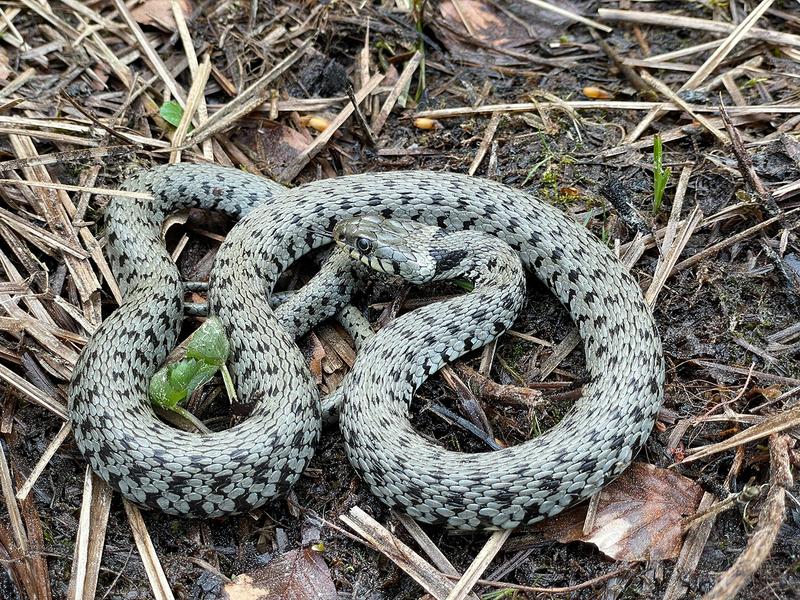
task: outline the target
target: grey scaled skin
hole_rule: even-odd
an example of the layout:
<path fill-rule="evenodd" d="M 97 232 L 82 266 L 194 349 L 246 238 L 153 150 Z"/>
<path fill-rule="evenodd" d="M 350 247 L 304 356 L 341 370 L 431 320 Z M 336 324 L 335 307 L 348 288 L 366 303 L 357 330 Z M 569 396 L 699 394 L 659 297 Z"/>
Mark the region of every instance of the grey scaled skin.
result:
<path fill-rule="evenodd" d="M 343 406 L 348 455 L 374 494 L 420 520 L 465 529 L 511 527 L 544 519 L 589 496 L 624 470 L 649 434 L 662 400 L 664 366 L 656 327 L 637 283 L 611 253 L 580 225 L 536 197 L 491 181 L 447 173 L 401 172 L 348 176 L 287 189 L 235 170 L 206 165 L 174 165 L 143 172 L 128 183 L 128 189 L 153 193 L 155 201 L 115 198 L 108 210 L 110 257 L 125 296 L 125 303 L 103 323 L 80 357 L 69 389 L 76 444 L 99 475 L 133 501 L 176 515 L 216 516 L 249 510 L 285 492 L 309 462 L 320 433 L 319 393 L 292 338 L 317 320 L 334 316 L 348 300 L 352 283 L 333 284 L 331 298 L 317 298 L 298 316 L 275 314 L 268 302 L 279 275 L 305 253 L 331 242 L 328 234 L 341 220 L 366 215 L 437 226 L 449 232 L 477 231 L 499 239 L 561 300 L 581 333 L 590 378 L 581 398 L 559 424 L 541 436 L 512 448 L 476 455 L 452 454 L 418 437 L 404 425 L 409 393 L 444 361 L 484 342 L 485 331 L 471 326 L 472 340 L 443 324 L 436 331 L 451 336 L 434 342 L 433 351 L 408 347 L 402 342 L 419 334 L 394 324 L 366 343 L 354 375 L 341 393 L 354 401 Z M 176 271 L 160 241 L 160 224 L 170 211 L 195 205 L 245 215 L 227 237 L 216 258 L 209 289 L 210 310 L 222 320 L 233 348 L 230 366 L 239 396 L 254 403 L 251 417 L 231 430 L 205 435 L 178 432 L 155 419 L 146 397 L 147 382 L 177 338 L 182 312 L 182 288 Z M 508 321 L 487 304 L 499 294 L 489 284 L 483 307 L 494 330 Z M 381 362 L 388 346 L 404 349 L 396 360 L 412 359 L 409 365 Z M 363 430 L 385 422 L 384 434 Z"/>

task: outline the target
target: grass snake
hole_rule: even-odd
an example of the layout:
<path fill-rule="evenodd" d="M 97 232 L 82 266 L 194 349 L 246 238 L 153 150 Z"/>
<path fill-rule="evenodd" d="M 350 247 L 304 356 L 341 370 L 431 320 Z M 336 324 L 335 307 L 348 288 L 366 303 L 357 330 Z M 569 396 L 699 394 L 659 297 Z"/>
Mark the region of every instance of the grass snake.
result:
<path fill-rule="evenodd" d="M 114 197 L 107 209 L 108 255 L 125 300 L 104 322 L 82 352 L 70 383 L 70 405 L 76 443 L 96 473 L 134 502 L 177 515 L 209 517 L 248 511 L 287 491 L 310 461 L 321 430 L 319 393 L 294 338 L 347 304 L 357 269 L 339 268 L 340 280 L 328 280 L 325 298 L 312 291 L 273 312 L 267 301 L 280 275 L 301 256 L 327 243 L 339 221 L 363 215 L 420 222 L 449 232 L 425 231 L 445 241 L 433 243 L 433 270 L 458 272 L 478 280 L 475 291 L 444 304 L 433 304 L 396 319 L 367 342 L 340 389 L 344 399 L 340 424 L 348 458 L 375 496 L 419 520 L 465 529 L 514 527 L 550 516 L 594 493 L 624 470 L 650 433 L 662 399 L 664 365 L 655 323 L 637 284 L 613 254 L 579 224 L 536 197 L 498 183 L 462 175 L 421 171 L 354 175 L 311 183 L 290 189 L 244 172 L 210 165 L 181 164 L 138 172 L 124 184 L 125 189 L 150 193 L 154 200 Z M 517 259 L 555 294 L 570 314 L 583 339 L 589 380 L 581 398 L 557 425 L 539 437 L 499 451 L 472 454 L 448 451 L 412 430 L 406 413 L 414 391 L 443 364 L 489 342 L 510 324 L 524 299 L 513 274 L 503 280 L 482 273 L 465 249 L 482 249 L 498 245 L 502 273 Z M 147 398 L 148 381 L 178 340 L 183 312 L 183 283 L 161 240 L 161 224 L 171 212 L 192 207 L 221 211 L 239 219 L 218 251 L 209 286 L 209 307 L 223 322 L 232 346 L 230 365 L 239 396 L 253 404 L 251 416 L 232 428 L 209 434 L 189 433 L 172 428 L 155 417 Z M 491 235 L 506 244 L 484 242 L 475 233 L 449 234 L 467 230 Z M 340 225 L 336 236 L 363 258 Z"/>

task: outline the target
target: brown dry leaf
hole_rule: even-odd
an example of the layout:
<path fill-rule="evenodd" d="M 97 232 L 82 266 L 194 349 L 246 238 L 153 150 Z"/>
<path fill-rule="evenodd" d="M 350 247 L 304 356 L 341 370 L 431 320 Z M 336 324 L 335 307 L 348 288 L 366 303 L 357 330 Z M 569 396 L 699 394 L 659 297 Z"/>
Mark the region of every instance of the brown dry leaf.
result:
<path fill-rule="evenodd" d="M 763 388 L 755 388 L 752 390 L 752 394 L 759 394 L 768 400 L 773 400 L 781 396 L 783 392 L 782 387 L 775 385 Z"/>
<path fill-rule="evenodd" d="M 236 577 L 232 583 L 225 585 L 223 599 L 228 600 L 284 600 L 290 598 L 294 600 L 334 600 L 338 597 L 335 586 L 326 563 L 316 551 L 304 549 L 290 551 L 276 558 L 265 567 Z"/>
<path fill-rule="evenodd" d="M 531 40 L 524 28 L 490 5 L 479 0 L 446 0 L 439 5 L 440 14 L 455 32 L 496 48 L 513 48 Z"/>
<path fill-rule="evenodd" d="M 312 335 L 311 338 L 313 345 L 312 354 L 309 366 L 309 368 L 317 384 L 321 384 L 323 376 L 322 369 L 322 361 L 327 355 L 323 345 L 316 335 Z"/>
<path fill-rule="evenodd" d="M 297 158 L 306 148 L 308 143 L 305 137 L 297 131 L 289 127 L 269 121 L 265 121 L 256 129 L 250 129 L 243 132 L 237 137 L 237 141 L 248 147 L 255 147 L 259 161 L 266 163 L 270 172 L 275 173 L 281 172 Z"/>
<path fill-rule="evenodd" d="M 633 463 L 624 473 L 601 492 L 594 529 L 586 536 L 582 532 L 586 511 L 585 505 L 575 508 L 535 526 L 534 530 L 548 538 L 564 543 L 579 541 L 595 544 L 604 554 L 616 560 L 632 561 L 665 560 L 677 558 L 682 544 L 682 525 L 685 519 L 695 514 L 703 494 L 703 489 L 693 481 L 672 471 L 641 463 Z"/>
<path fill-rule="evenodd" d="M 514 11 L 521 20 L 515 20 L 505 13 L 486 2 L 479 0 L 445 0 L 438 5 L 443 27 L 437 32 L 450 52 L 465 57 L 471 56 L 481 62 L 486 62 L 485 50 L 475 53 L 481 46 L 503 50 L 523 50 L 533 42 L 556 37 L 567 21 L 564 17 L 529 5 L 516 5 Z M 500 55 L 495 60 L 507 63 L 511 58 Z M 571 7 L 570 3 L 564 1 L 565 8 Z"/>
<path fill-rule="evenodd" d="M 177 27 L 171 7 L 171 0 L 146 0 L 134 8 L 131 13 L 134 18 L 139 24 L 153 26 L 169 31 L 174 31 Z M 178 0 L 178 4 L 182 10 L 183 14 L 187 17 L 192 13 L 193 9 L 192 3 L 188 0 Z"/>

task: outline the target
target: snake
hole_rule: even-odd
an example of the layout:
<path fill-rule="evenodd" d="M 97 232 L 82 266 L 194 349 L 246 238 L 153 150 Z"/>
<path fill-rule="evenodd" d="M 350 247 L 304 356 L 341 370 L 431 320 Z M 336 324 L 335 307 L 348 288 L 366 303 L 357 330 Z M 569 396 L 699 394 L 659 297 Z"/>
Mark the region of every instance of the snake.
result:
<path fill-rule="evenodd" d="M 592 495 L 624 471 L 651 432 L 663 398 L 664 364 L 656 323 L 637 282 L 618 259 L 584 227 L 537 196 L 497 182 L 454 173 L 409 171 L 350 175 L 286 188 L 254 174 L 209 164 L 177 164 L 138 171 L 122 185 L 129 192 L 112 198 L 106 210 L 107 254 L 124 299 L 95 332 L 79 356 L 68 390 L 75 442 L 95 473 L 133 502 L 174 515 L 205 518 L 247 512 L 288 491 L 311 460 L 322 430 L 319 392 L 295 339 L 316 322 L 333 316 L 348 301 L 356 274 L 340 268 L 341 282 L 329 281 L 325 298 L 309 291 L 306 306 L 272 310 L 269 300 L 281 276 L 299 258 L 330 243 L 334 230 L 343 253 L 355 255 L 351 263 L 403 276 L 407 265 L 416 262 L 432 273 L 461 273 L 479 284 L 471 294 L 402 315 L 365 342 L 341 387 L 341 426 L 347 458 L 374 496 L 420 521 L 464 530 L 510 528 L 547 518 Z M 565 307 L 582 337 L 588 377 L 581 396 L 559 423 L 538 437 L 494 452 L 464 453 L 447 450 L 412 429 L 407 414 L 414 393 L 440 366 L 490 342 L 509 326 L 524 297 L 513 262 L 543 282 Z M 183 310 L 184 284 L 161 239 L 161 226 L 169 214 L 189 207 L 220 211 L 238 220 L 219 249 L 209 281 L 208 305 L 224 326 L 231 347 L 230 368 L 239 397 L 253 407 L 248 418 L 228 429 L 205 434 L 177 430 L 157 419 L 146 396 L 149 379 L 179 339 Z M 407 221 L 429 228 L 425 258 L 408 260 L 413 247 L 395 237 Z M 499 254 L 485 260 L 501 266 L 502 278 L 486 275 L 469 250 L 493 247 Z"/>

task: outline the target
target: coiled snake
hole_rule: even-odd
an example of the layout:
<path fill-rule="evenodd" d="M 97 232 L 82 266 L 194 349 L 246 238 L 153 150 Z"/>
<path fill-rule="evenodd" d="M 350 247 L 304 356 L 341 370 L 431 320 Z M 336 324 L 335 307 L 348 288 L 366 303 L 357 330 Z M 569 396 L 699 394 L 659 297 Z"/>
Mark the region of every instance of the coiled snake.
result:
<path fill-rule="evenodd" d="M 470 293 L 446 306 L 434 304 L 397 319 L 368 342 L 343 386 L 342 426 L 348 458 L 375 495 L 420 520 L 464 529 L 510 527 L 547 517 L 592 494 L 624 470 L 650 432 L 661 402 L 664 368 L 656 325 L 635 281 L 609 251 L 571 219 L 535 197 L 494 182 L 454 174 L 409 172 L 357 175 L 312 183 L 290 190 L 240 171 L 205 165 L 177 165 L 141 172 L 127 182 L 126 189 L 152 193 L 154 200 L 114 198 L 107 210 L 109 256 L 125 300 L 102 324 L 80 356 L 69 390 L 76 443 L 95 471 L 130 500 L 174 514 L 203 517 L 247 511 L 288 490 L 312 457 L 321 428 L 317 389 L 293 338 L 315 322 L 333 315 L 348 299 L 349 283 L 340 284 L 340 298 L 323 299 L 295 314 L 275 314 L 266 302 L 280 274 L 299 257 L 326 243 L 339 220 L 365 214 L 420 222 L 452 231 L 475 230 L 501 238 L 565 305 L 583 337 L 589 380 L 581 398 L 557 426 L 536 439 L 498 451 L 472 454 L 447 451 L 414 432 L 405 415 L 414 390 L 444 363 L 488 342 L 508 325 L 522 300 L 519 293 L 503 295 L 489 282 L 484 293 Z M 233 428 L 210 434 L 188 433 L 171 428 L 155 418 L 146 396 L 149 378 L 177 341 L 183 309 L 183 286 L 177 270 L 160 241 L 160 225 L 169 213 L 189 206 L 218 210 L 241 218 L 218 251 L 209 287 L 209 306 L 224 324 L 231 343 L 231 369 L 240 397 L 253 402 L 252 416 Z M 464 253 L 449 252 L 447 268 L 457 267 Z M 458 243 L 474 246 L 478 239 L 465 238 Z"/>

